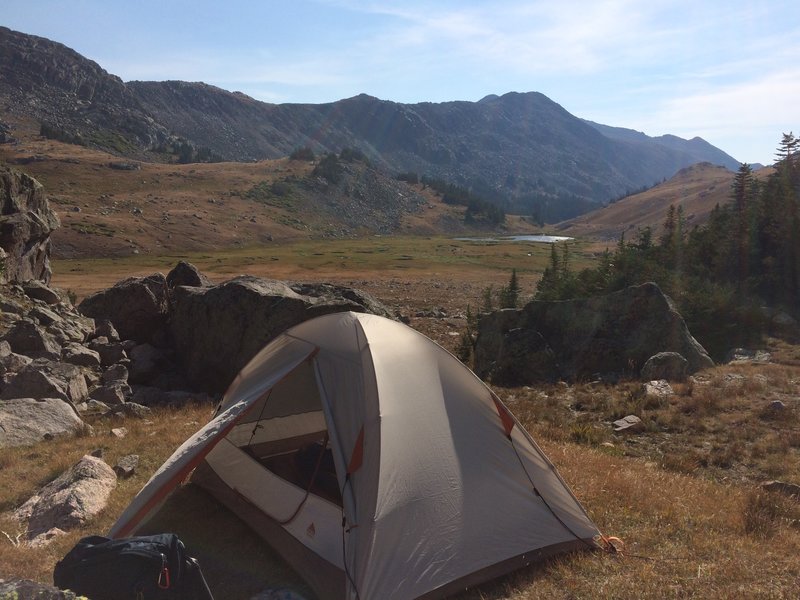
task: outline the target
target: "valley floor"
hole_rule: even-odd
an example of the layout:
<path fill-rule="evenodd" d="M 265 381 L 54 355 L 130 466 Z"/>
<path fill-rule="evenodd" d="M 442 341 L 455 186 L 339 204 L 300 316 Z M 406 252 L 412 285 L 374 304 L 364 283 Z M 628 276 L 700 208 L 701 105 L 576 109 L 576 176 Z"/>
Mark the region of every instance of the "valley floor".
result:
<path fill-rule="evenodd" d="M 540 444 L 601 530 L 624 541 L 624 554 L 582 553 L 539 564 L 458 596 L 463 600 L 555 598 L 795 598 L 800 577 L 800 500 L 762 490 L 759 484 L 772 478 L 800 484 L 800 348 L 777 340 L 764 340 L 772 354 L 771 363 L 723 365 L 697 375 L 694 381 L 674 386 L 674 395 L 660 401 L 641 397 L 637 381 L 611 386 L 594 383 L 495 389 Z M 106 531 L 126 504 L 173 449 L 210 417 L 208 405 L 161 412 L 151 421 L 124 422 L 130 434 L 120 440 L 109 433 L 121 423 L 103 418 L 93 423 L 95 436 L 47 442 L 36 447 L 0 450 L 0 567 L 0 577 L 19 576 L 50 582 L 53 565 L 81 536 Z M 378 246 L 359 248 L 288 246 L 273 260 L 254 253 L 249 261 L 224 255 L 189 257 L 217 282 L 241 271 L 279 279 L 334 281 L 363 289 L 410 319 L 411 325 L 453 351 L 465 327 L 467 307 L 480 307 L 485 288 L 505 285 L 511 267 L 523 260 L 545 261 L 547 248 L 511 247 L 484 249 L 484 267 L 471 267 L 465 255 L 478 252 L 473 246 L 432 240 L 415 242 L 418 253 L 390 246 L 392 270 L 368 261 L 381 253 Z M 132 479 L 120 482 L 106 511 L 94 522 L 39 550 L 14 543 L 20 531 L 7 513 L 84 454 L 102 447 L 107 463 L 132 452 L 140 455 L 140 470 Z M 176 257 L 135 263 L 58 261 L 54 284 L 82 296 L 133 273 L 167 272 Z M 641 433 L 613 434 L 610 422 L 627 414 L 638 414 L 646 425 Z M 218 539 L 204 550 L 206 561 L 233 561 Z M 536 269 L 532 268 L 521 276 L 524 296 L 532 295 Z M 261 563 L 225 564 L 241 573 L 264 572 Z M 276 579 L 292 581 L 291 574 L 272 562 Z M 767 409 L 774 400 L 782 401 L 786 409 L 777 415 Z M 252 540 L 239 538 L 236 544 L 257 544 Z"/>

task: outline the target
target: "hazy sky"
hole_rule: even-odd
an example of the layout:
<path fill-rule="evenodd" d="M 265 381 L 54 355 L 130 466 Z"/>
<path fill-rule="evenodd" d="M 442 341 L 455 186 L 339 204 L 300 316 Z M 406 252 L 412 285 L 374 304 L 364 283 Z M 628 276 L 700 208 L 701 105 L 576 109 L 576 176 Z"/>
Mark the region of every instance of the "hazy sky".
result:
<path fill-rule="evenodd" d="M 741 161 L 771 163 L 782 132 L 800 131 L 800 0 L 591 0 L 423 1 L 293 0 L 289 2 L 226 0 L 1 0 L 0 25 L 64 43 L 126 81 L 174 79 L 205 82 L 268 102 L 327 102 L 363 93 L 398 102 L 477 100 L 488 94 L 540 91 L 578 117 L 658 135 L 669 133 L 688 138 L 700 136 Z"/>

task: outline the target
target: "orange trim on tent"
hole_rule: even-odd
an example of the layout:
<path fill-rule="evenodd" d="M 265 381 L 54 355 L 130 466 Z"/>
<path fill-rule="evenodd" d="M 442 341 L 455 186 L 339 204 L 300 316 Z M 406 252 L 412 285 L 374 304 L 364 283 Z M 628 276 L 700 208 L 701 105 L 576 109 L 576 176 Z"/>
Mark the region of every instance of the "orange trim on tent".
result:
<path fill-rule="evenodd" d="M 362 466 L 363 460 L 364 427 L 362 425 L 357 438 L 355 444 L 347 470 L 347 476 L 358 470 Z"/>
<path fill-rule="evenodd" d="M 512 430 L 515 424 L 514 418 L 511 415 L 508 410 L 496 396 L 492 393 L 492 398 L 503 426 L 506 436 L 510 436 Z"/>

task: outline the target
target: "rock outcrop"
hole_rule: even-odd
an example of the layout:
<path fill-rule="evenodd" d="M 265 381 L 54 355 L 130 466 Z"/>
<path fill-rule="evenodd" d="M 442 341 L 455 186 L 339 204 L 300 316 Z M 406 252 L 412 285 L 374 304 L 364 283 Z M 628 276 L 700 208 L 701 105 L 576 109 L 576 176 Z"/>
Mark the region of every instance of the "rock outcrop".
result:
<path fill-rule="evenodd" d="M 605 375 L 637 375 L 648 359 L 661 352 L 677 352 L 686 359 L 689 373 L 714 365 L 706 351 L 692 336 L 670 299 L 652 282 L 600 297 L 551 302 L 532 301 L 520 310 L 506 309 L 482 316 L 479 321 L 475 350 L 475 373 L 500 385 L 517 385 L 559 379 L 570 381 L 587 379 Z"/>
<path fill-rule="evenodd" d="M 42 185 L 33 178 L 7 167 L 0 165 L 0 259 L 5 267 L 0 272 L 0 282 L 23 282 L 29 280 L 39 280 L 48 284 L 52 273 L 50 263 L 51 244 L 50 233 L 61 225 L 57 214 L 51 210 Z"/>
<path fill-rule="evenodd" d="M 163 342 L 162 336 L 166 328 L 168 309 L 168 288 L 167 281 L 163 274 L 158 273 L 145 277 L 133 277 L 120 281 L 112 287 L 89 296 L 80 303 L 79 310 L 86 316 L 96 319 L 108 319 L 122 338 L 144 342 Z"/>
<path fill-rule="evenodd" d="M 176 353 L 181 361 L 188 379 L 210 391 L 223 392 L 242 367 L 269 341 L 288 328 L 306 320 L 333 312 L 350 311 L 389 315 L 388 310 L 369 296 L 356 290 L 323 284 L 290 286 L 283 282 L 243 276 L 213 287 L 177 287 L 173 292 L 173 305 L 169 326 Z"/>

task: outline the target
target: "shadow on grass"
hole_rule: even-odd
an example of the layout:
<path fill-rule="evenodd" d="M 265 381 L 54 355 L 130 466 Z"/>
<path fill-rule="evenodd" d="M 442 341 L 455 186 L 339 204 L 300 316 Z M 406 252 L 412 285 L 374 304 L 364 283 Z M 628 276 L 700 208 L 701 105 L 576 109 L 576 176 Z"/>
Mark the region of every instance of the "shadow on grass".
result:
<path fill-rule="evenodd" d="M 214 597 L 229 600 L 246 600 L 267 588 L 284 588 L 292 590 L 309 600 L 314 600 L 314 594 L 299 576 L 256 534 L 230 511 L 197 486 L 188 484 L 175 492 L 155 516 L 143 528 L 138 534 L 143 535 L 167 532 L 176 533 L 185 544 L 190 555 L 198 559 Z"/>

